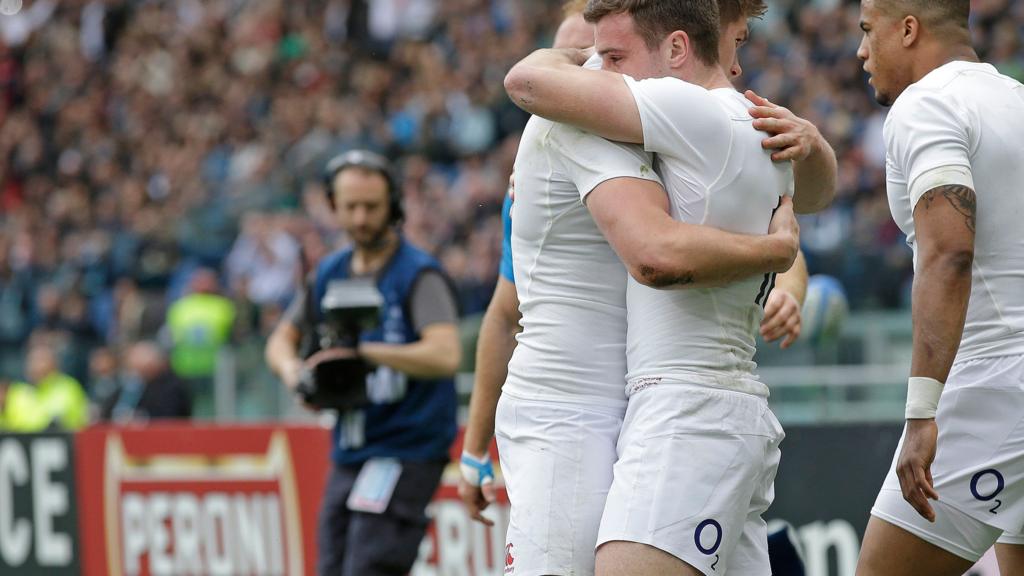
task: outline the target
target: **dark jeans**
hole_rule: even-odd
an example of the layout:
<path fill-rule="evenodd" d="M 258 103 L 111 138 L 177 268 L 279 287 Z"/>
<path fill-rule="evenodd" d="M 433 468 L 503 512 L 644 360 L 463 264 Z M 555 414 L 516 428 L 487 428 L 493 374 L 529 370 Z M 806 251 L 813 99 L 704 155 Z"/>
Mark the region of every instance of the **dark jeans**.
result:
<path fill-rule="evenodd" d="M 439 485 L 446 462 L 418 462 L 404 461 L 402 471 L 387 509 L 381 515 L 349 510 L 346 503 L 362 465 L 344 466 L 333 465 L 325 490 L 319 518 L 318 543 L 319 550 L 318 571 L 319 576 L 404 576 L 409 573 L 415 561 L 429 521 L 424 511 Z"/>

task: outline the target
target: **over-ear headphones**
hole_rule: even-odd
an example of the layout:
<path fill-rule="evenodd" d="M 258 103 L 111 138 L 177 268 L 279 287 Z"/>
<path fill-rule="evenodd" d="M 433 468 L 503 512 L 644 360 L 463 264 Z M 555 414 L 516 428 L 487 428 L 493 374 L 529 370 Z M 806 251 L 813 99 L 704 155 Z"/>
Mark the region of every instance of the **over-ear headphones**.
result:
<path fill-rule="evenodd" d="M 377 173 L 384 177 L 387 185 L 389 204 L 389 221 L 392 225 L 400 223 L 404 218 L 404 211 L 402 203 L 402 193 L 395 175 L 388 160 L 382 155 L 366 150 L 356 149 L 337 155 L 327 162 L 324 173 L 324 185 L 328 202 L 333 211 L 334 207 L 333 186 L 336 176 L 344 170 L 353 167 L 357 167 Z"/>

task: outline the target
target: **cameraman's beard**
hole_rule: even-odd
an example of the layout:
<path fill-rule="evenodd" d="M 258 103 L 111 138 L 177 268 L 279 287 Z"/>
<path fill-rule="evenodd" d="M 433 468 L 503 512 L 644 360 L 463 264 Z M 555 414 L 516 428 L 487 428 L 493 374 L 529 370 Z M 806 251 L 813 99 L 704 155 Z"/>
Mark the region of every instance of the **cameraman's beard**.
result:
<path fill-rule="evenodd" d="M 362 251 L 370 253 L 377 253 L 386 250 L 392 245 L 393 229 L 392 225 L 385 225 L 367 240 L 357 241 L 358 248 Z"/>

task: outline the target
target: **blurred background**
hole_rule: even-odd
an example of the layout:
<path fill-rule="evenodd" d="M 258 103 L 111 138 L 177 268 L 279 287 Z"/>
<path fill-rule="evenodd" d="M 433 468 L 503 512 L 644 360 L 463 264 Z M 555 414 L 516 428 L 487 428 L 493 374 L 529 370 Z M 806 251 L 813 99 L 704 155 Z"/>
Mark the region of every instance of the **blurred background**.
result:
<path fill-rule="evenodd" d="M 500 208 L 526 116 L 506 98 L 501 80 L 511 65 L 535 48 L 548 46 L 561 16 L 561 2 L 528 0 L 2 0 L 0 15 L 0 383 L 70 378 L 81 384 L 90 404 L 89 414 L 68 422 L 68 428 L 103 419 L 118 420 L 119 399 L 139 380 L 169 382 L 155 407 L 170 416 L 231 421 L 307 418 L 262 362 L 264 340 L 313 264 L 324 255 L 346 244 L 325 203 L 320 180 L 326 159 L 352 147 L 370 148 L 399 159 L 407 219 L 403 231 L 413 242 L 440 257 L 458 287 L 465 351 L 459 391 L 468 396 L 477 325 L 495 285 L 501 237 Z M 857 58 L 859 2 L 832 0 L 775 0 L 740 53 L 745 86 L 815 122 L 839 155 L 839 195 L 830 210 L 802 220 L 802 241 L 811 274 L 833 276 L 810 293 L 806 336 L 789 352 L 763 345 L 758 358 L 783 425 L 900 422 L 909 363 L 911 254 L 889 213 L 884 187 L 883 109 L 874 104 Z M 972 1 L 975 48 L 1002 72 L 1024 81 L 1024 1 Z"/>

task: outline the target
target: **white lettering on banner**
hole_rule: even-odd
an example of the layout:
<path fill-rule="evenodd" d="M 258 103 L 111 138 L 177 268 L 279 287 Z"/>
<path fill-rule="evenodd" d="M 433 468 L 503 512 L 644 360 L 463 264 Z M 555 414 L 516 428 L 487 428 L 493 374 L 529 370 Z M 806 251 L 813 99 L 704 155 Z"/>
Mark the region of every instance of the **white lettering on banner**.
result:
<path fill-rule="evenodd" d="M 140 558 L 145 551 L 146 541 L 145 521 L 146 513 L 144 499 L 142 495 L 131 493 L 123 495 L 121 502 L 121 519 L 123 550 L 123 564 L 126 574 L 138 574 L 140 570 Z"/>
<path fill-rule="evenodd" d="M 258 576 L 281 576 L 285 575 L 280 502 L 276 494 L 250 494 L 211 492 L 200 498 L 189 492 L 176 493 L 158 492 L 147 493 L 127 492 L 121 496 L 121 510 L 124 572 L 128 575 L 141 573 L 144 560 L 152 576 L 224 575 L 248 574 Z"/>
<path fill-rule="evenodd" d="M 254 496 L 250 499 L 241 494 L 236 494 L 233 499 L 234 524 L 236 528 L 235 535 L 237 539 L 236 554 L 236 569 L 237 573 L 247 574 L 251 571 L 262 569 L 266 566 L 266 557 L 264 553 L 262 506 L 262 502 L 259 496 Z"/>
<path fill-rule="evenodd" d="M 798 531 L 804 547 L 807 573 L 811 575 L 829 575 L 829 550 L 834 547 L 836 554 L 838 571 L 835 576 L 854 576 L 860 545 L 859 537 L 853 526 L 845 520 L 837 519 L 827 523 L 821 522 L 816 522 L 800 527 Z"/>
<path fill-rule="evenodd" d="M 0 440 L 0 556 L 8 566 L 18 566 L 24 563 L 29 554 L 31 546 L 31 524 L 25 519 L 15 519 L 14 514 L 14 487 L 25 485 L 29 479 L 28 462 L 20 444 L 13 440 Z"/>
<path fill-rule="evenodd" d="M 435 540 L 428 535 L 420 544 L 417 561 L 414 565 L 412 570 L 409 576 L 439 576 L 436 567 L 428 563 L 427 559 L 430 558 L 436 544 Z M 430 504 L 427 509 L 428 516 L 432 516 L 431 510 L 434 504 Z"/>
<path fill-rule="evenodd" d="M 207 569 L 211 576 L 232 576 L 234 569 L 231 552 L 232 544 L 232 532 L 227 524 L 229 512 L 229 501 L 226 495 L 221 493 L 209 493 L 204 496 L 201 515 L 202 521 L 202 537 L 201 541 L 206 551 Z"/>
<path fill-rule="evenodd" d="M 51 482 L 51 473 L 67 468 L 68 462 L 67 445 L 63 440 L 52 438 L 42 438 L 33 441 L 31 445 L 33 477 L 33 494 L 36 562 L 41 566 L 66 566 L 72 561 L 72 543 L 68 534 L 53 532 L 53 517 L 68 514 L 70 497 L 66 484 Z"/>
<path fill-rule="evenodd" d="M 167 522 L 170 516 L 170 497 L 167 493 L 160 492 L 149 495 L 147 522 L 149 563 L 150 571 L 154 576 L 160 576 L 173 573 L 173 565 L 168 552 L 170 541 Z"/>
<path fill-rule="evenodd" d="M 439 502 L 435 509 L 434 519 L 436 527 L 437 537 L 440 544 L 438 551 L 439 555 L 438 562 L 441 574 L 448 576 L 470 576 L 470 546 L 471 540 L 469 523 L 473 521 L 468 517 L 464 508 L 456 502 Z"/>
<path fill-rule="evenodd" d="M 192 493 L 178 493 L 175 498 L 172 513 L 172 521 L 175 555 L 175 573 L 183 576 L 188 575 L 197 575 L 202 573 L 202 559 L 200 550 L 199 499 Z"/>
<path fill-rule="evenodd" d="M 434 519 L 435 529 L 434 534 L 429 534 L 420 547 L 419 558 L 412 572 L 412 576 L 504 576 L 504 547 L 509 514 L 508 503 L 492 504 L 485 514 L 494 520 L 496 526 L 489 528 L 470 518 L 460 500 L 435 500 L 427 509 L 427 514 Z M 434 549 L 437 553 L 437 566 L 427 563 Z"/>

